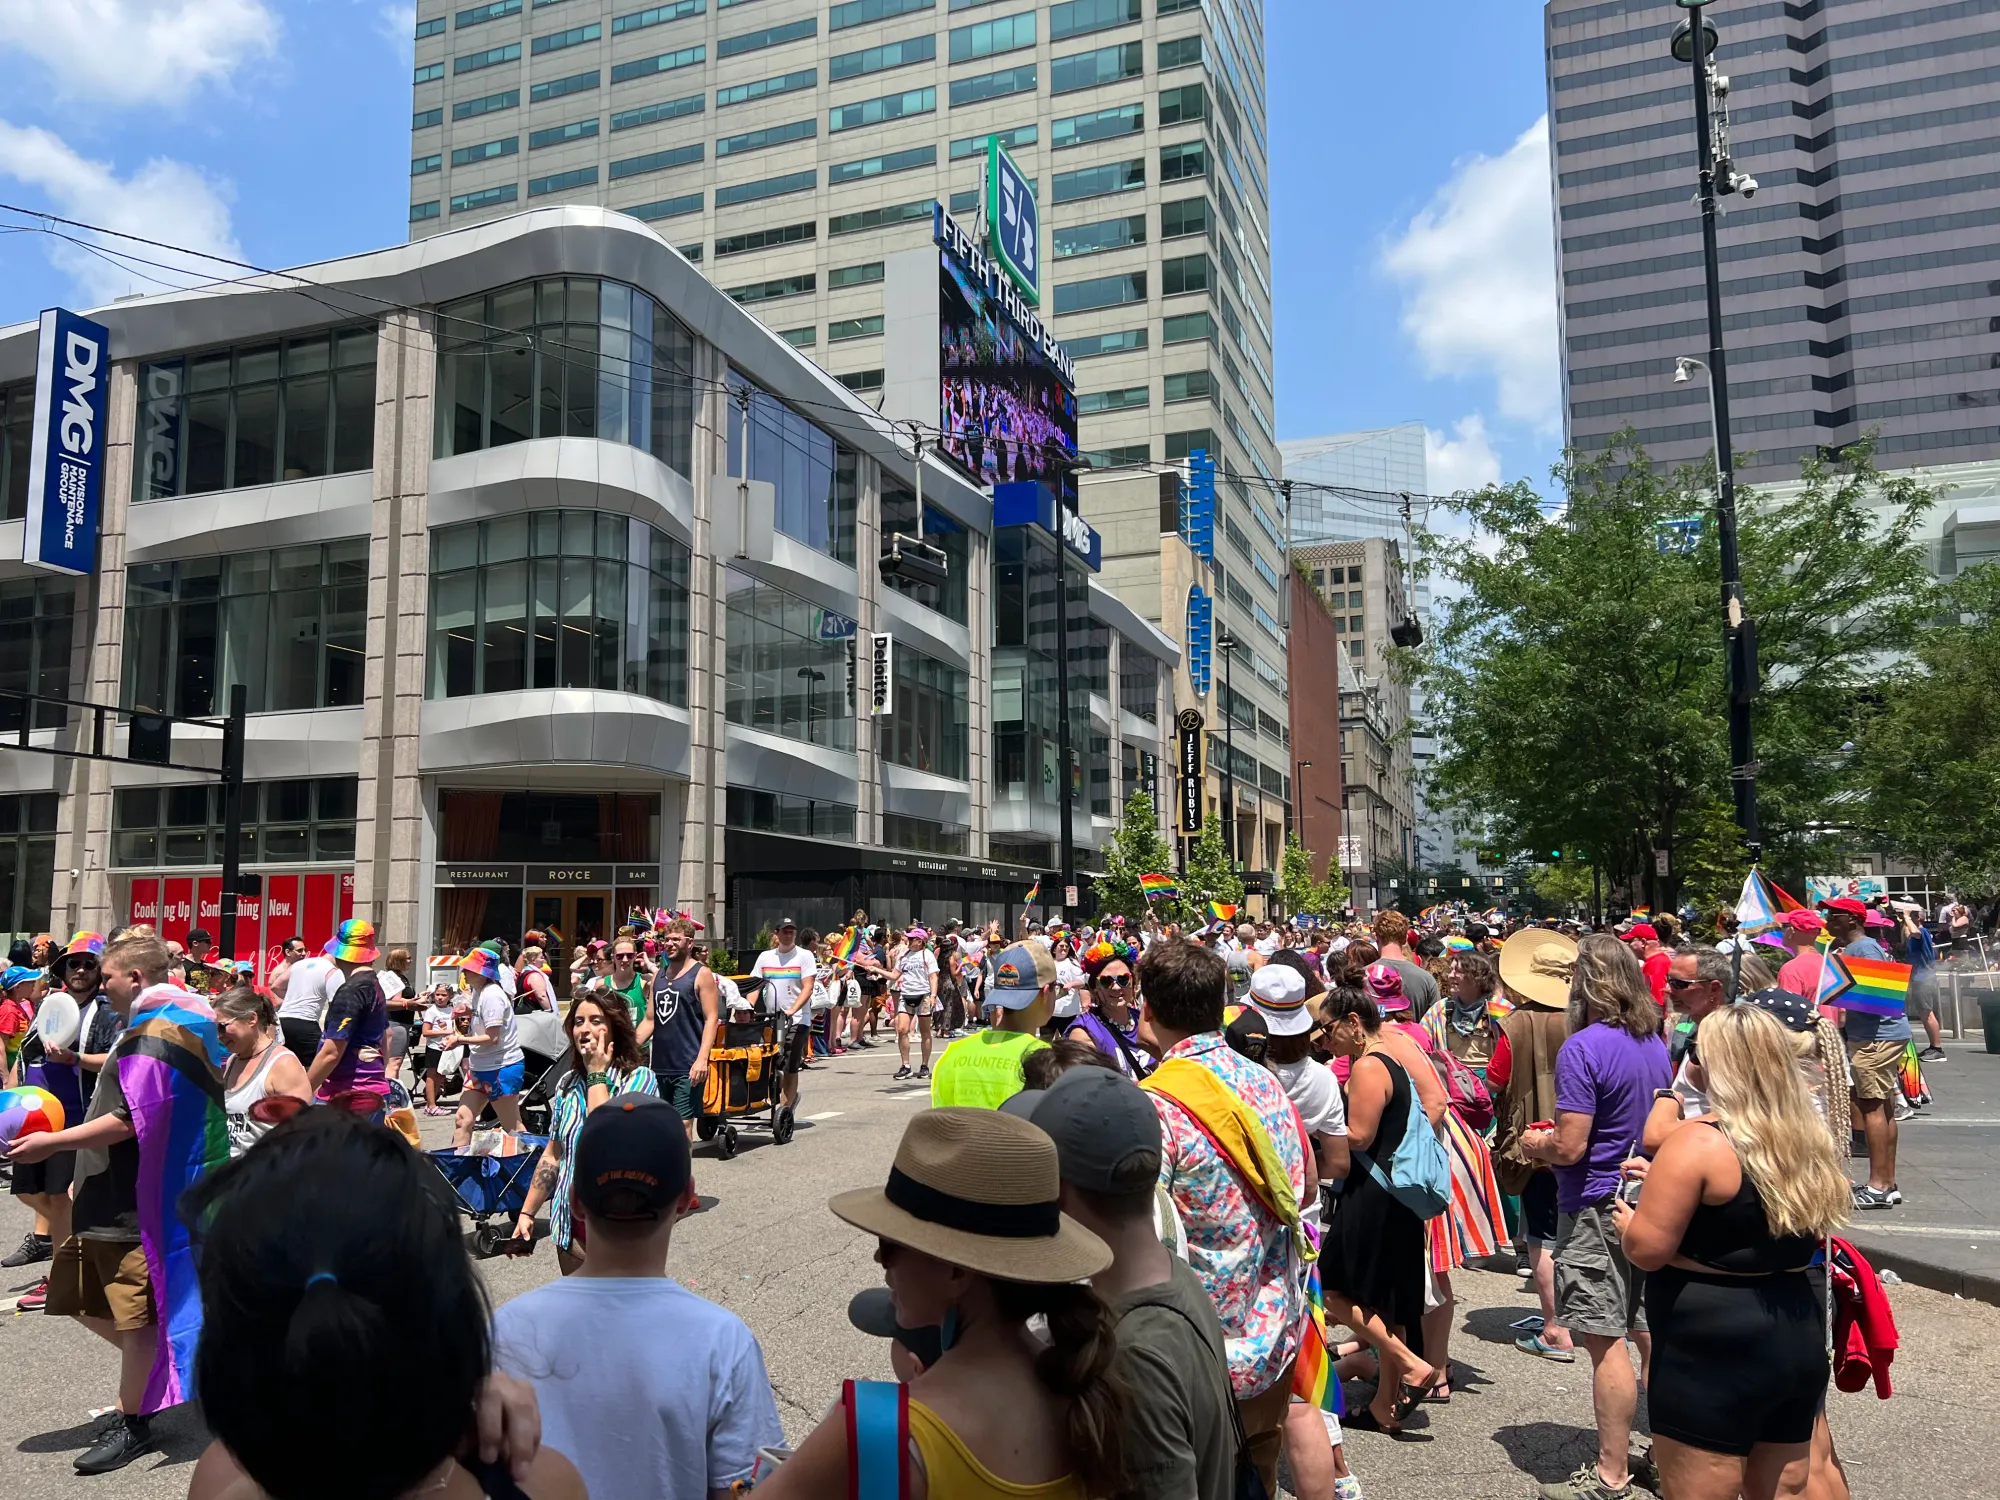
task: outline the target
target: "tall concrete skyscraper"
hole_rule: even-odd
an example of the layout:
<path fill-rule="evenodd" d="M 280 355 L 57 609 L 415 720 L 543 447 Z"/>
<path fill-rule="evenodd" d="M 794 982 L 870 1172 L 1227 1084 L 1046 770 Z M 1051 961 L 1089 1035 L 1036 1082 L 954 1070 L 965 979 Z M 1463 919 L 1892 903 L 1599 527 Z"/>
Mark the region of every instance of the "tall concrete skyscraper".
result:
<path fill-rule="evenodd" d="M 1878 431 L 1877 461 L 1885 467 L 1929 466 L 1946 484 L 1991 487 L 2000 450 L 2000 161 L 2000 0 L 1925 5 L 1906 0 L 1713 4 L 1736 166 L 1757 180 L 1755 197 L 1726 196 L 1720 238 L 1733 434 L 1740 471 L 1759 484 L 1795 479 L 1800 458 Z M 1657 0 L 1555 1 L 1545 11 L 1568 441 L 1590 451 L 1629 422 L 1657 462 L 1695 461 L 1712 445 L 1706 379 L 1672 383 L 1675 355 L 1704 356 L 1707 344 L 1689 67 L 1669 55 L 1669 36 L 1681 12 Z"/>
<path fill-rule="evenodd" d="M 1201 447 L 1267 497 L 1276 470 L 1263 16 L 1260 0 L 841 0 L 502 0 L 461 8 L 445 0 L 418 0 L 410 234 L 424 237 L 549 202 L 597 203 L 647 219 L 741 304 L 860 393 L 877 391 L 884 380 L 882 282 L 885 255 L 929 242 L 934 199 L 970 226 L 978 209 L 988 137 L 997 133 L 1035 186 L 1043 228 L 1042 309 L 1077 360 L 1083 448 L 1103 463 L 1172 462 Z M 1280 615 L 1281 538 L 1272 544 L 1271 614 Z"/>

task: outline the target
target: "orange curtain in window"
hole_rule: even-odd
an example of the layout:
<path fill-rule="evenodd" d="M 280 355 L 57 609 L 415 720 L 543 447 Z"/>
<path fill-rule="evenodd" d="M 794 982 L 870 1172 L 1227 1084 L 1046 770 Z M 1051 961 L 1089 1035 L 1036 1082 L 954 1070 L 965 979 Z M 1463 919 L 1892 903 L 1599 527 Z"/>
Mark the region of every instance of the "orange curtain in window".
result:
<path fill-rule="evenodd" d="M 502 795 L 498 792 L 472 791 L 452 791 L 442 794 L 443 853 L 447 859 L 470 860 L 498 858 Z"/>

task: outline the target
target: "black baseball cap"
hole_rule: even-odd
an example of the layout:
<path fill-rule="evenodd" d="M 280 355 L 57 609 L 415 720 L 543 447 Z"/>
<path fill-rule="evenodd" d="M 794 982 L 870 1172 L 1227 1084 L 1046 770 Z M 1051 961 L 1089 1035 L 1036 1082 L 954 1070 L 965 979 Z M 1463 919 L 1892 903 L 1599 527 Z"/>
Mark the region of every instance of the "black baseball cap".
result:
<path fill-rule="evenodd" d="M 887 1287 L 874 1287 L 857 1293 L 849 1303 L 848 1314 L 851 1324 L 860 1332 L 901 1343 L 927 1368 L 936 1363 L 942 1356 L 942 1333 L 940 1327 L 912 1328 L 897 1323 L 891 1295 Z"/>
<path fill-rule="evenodd" d="M 655 1095 L 624 1095 L 591 1111 L 575 1143 L 573 1194 L 576 1203 L 595 1218 L 625 1222 L 655 1222 L 672 1211 L 691 1179 L 691 1158 L 679 1111 Z"/>
<path fill-rule="evenodd" d="M 1124 1195 L 1156 1181 L 1160 1169 L 1161 1129 L 1155 1105 L 1137 1085 L 1114 1069 L 1079 1066 L 1062 1075 L 1034 1104 L 1030 1121 L 1055 1141 L 1061 1179 L 1085 1191 L 1108 1195 Z"/>

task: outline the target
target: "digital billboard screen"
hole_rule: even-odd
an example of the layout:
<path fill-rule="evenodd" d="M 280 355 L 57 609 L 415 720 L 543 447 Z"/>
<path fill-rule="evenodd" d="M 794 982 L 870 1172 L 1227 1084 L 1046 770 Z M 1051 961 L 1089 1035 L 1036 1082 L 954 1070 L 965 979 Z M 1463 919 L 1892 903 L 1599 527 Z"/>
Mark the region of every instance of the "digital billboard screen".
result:
<path fill-rule="evenodd" d="M 1058 489 L 1077 448 L 1078 428 L 1074 387 L 1040 340 L 1023 330 L 994 293 L 948 250 L 940 250 L 940 353 L 942 452 L 983 485 L 1038 480 Z"/>

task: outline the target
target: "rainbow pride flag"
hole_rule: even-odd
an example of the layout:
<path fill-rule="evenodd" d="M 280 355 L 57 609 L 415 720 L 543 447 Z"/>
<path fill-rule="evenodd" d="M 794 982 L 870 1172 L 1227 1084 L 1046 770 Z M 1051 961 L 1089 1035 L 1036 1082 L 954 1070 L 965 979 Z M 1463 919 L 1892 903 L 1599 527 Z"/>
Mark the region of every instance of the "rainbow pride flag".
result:
<path fill-rule="evenodd" d="M 1235 919 L 1239 909 L 1238 905 L 1213 901 L 1206 902 L 1206 908 L 1212 920 L 1216 922 L 1229 922 Z"/>
<path fill-rule="evenodd" d="M 1040 881 L 1038 876 L 1023 898 L 1023 905 L 1034 905 L 1040 898 Z"/>
<path fill-rule="evenodd" d="M 1307 1290 L 1309 1315 L 1302 1326 L 1300 1345 L 1295 1364 L 1292 1393 L 1308 1403 L 1339 1416 L 1346 1414 L 1343 1386 L 1333 1370 L 1334 1360 L 1326 1325 L 1322 1284 L 1318 1261 L 1308 1263 Z"/>
<path fill-rule="evenodd" d="M 1802 909 L 1802 905 L 1788 894 L 1768 881 L 1754 866 L 1746 876 L 1735 911 L 1741 933 L 1753 937 L 1775 931 L 1785 913 Z"/>
<path fill-rule="evenodd" d="M 1830 950 L 1825 956 L 1816 1004 L 1895 1018 L 1903 1016 L 1912 968 L 1889 960 L 1870 959 Z"/>
<path fill-rule="evenodd" d="M 140 1410 L 147 1415 L 194 1397 L 194 1356 L 201 1329 L 202 1311 L 190 1232 L 177 1210 L 181 1195 L 230 1156 L 222 1079 L 226 1057 L 215 1016 L 205 999 L 172 984 L 149 987 L 138 997 L 131 1020 L 108 1058 L 129 1111 L 139 1155 L 135 1198 L 142 1244 L 157 1307 L 157 1350 Z"/>
<path fill-rule="evenodd" d="M 1143 895 L 1148 899 L 1160 896 L 1171 898 L 1177 896 L 1179 888 L 1177 883 L 1169 874 L 1149 873 L 1140 875 L 1139 882 Z"/>
<path fill-rule="evenodd" d="M 854 927 L 850 927 L 829 940 L 828 949 L 830 958 L 836 961 L 844 962 L 852 958 L 859 945 L 859 929 Z"/>

